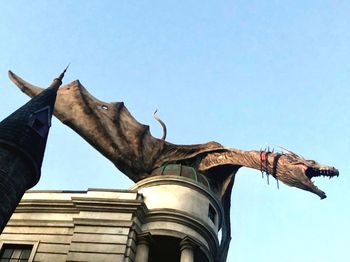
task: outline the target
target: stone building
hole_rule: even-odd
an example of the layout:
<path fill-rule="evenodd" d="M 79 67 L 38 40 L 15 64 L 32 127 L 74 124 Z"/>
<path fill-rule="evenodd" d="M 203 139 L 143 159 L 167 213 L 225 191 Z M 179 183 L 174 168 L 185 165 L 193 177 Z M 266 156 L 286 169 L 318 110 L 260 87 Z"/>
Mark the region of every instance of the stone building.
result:
<path fill-rule="evenodd" d="M 205 177 L 190 167 L 170 164 L 157 169 L 153 172 L 151 177 L 141 180 L 128 190 L 100 189 L 90 189 L 86 191 L 28 191 L 24 196 L 0 237 L 0 261 L 83 261 L 158 262 L 162 261 L 173 262 L 210 262 L 215 261 L 219 245 L 218 234 L 221 226 L 223 214 L 221 203 Z"/>

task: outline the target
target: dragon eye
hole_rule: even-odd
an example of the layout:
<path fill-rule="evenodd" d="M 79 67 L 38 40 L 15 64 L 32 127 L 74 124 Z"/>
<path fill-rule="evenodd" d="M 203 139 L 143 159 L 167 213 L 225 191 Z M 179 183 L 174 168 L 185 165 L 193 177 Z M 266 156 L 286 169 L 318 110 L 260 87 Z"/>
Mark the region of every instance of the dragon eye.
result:
<path fill-rule="evenodd" d="M 96 107 L 99 109 L 108 110 L 108 106 L 104 105 L 100 105 Z"/>

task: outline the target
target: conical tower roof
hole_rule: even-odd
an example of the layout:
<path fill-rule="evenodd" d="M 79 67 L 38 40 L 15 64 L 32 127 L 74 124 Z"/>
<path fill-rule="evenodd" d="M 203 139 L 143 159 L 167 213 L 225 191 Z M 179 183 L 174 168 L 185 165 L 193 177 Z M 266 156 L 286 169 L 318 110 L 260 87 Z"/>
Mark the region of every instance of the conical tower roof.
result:
<path fill-rule="evenodd" d="M 54 79 L 51 85 L 20 108 L 0 122 L 0 147 L 5 146 L 10 147 L 14 150 L 16 150 L 27 158 L 32 165 L 35 179 L 33 179 L 33 186 L 39 181 L 42 163 L 44 155 L 49 129 L 51 125 L 51 120 L 58 88 L 60 87 L 66 68 L 58 78 Z"/>

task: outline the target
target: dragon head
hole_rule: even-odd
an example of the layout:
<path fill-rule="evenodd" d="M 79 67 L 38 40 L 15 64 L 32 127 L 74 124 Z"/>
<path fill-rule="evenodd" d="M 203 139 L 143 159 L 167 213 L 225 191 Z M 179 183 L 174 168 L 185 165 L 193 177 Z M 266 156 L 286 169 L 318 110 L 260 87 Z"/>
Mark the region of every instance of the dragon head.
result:
<path fill-rule="evenodd" d="M 339 175 L 339 171 L 333 167 L 321 165 L 313 160 L 307 160 L 300 156 L 290 151 L 286 153 L 280 154 L 278 157 L 278 166 L 276 169 L 275 175 L 277 179 L 290 186 L 299 188 L 316 194 L 322 199 L 326 198 L 326 194 L 316 186 L 312 180 L 312 178 L 322 176 L 331 178 Z"/>

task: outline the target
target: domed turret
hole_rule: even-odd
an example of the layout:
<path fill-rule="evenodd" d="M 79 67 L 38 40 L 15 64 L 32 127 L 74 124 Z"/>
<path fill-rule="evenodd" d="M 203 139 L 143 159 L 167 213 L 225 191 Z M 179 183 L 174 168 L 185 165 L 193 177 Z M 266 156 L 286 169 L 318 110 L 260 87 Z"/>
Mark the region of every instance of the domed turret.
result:
<path fill-rule="evenodd" d="M 138 262 L 148 261 L 147 258 L 151 261 L 158 261 L 157 257 L 162 259 L 166 258 L 170 262 L 174 261 L 205 262 L 214 261 L 219 247 L 218 234 L 221 227 L 223 214 L 222 205 L 215 192 L 211 187 L 207 179 L 204 175 L 197 172 L 194 168 L 178 164 L 168 164 L 154 170 L 151 177 L 142 180 L 133 186 L 131 190 L 136 190 L 144 196 L 144 201 L 149 211 L 142 225 L 136 254 Z"/>

